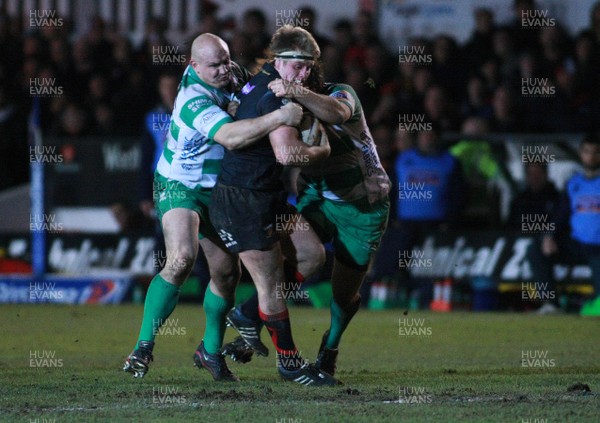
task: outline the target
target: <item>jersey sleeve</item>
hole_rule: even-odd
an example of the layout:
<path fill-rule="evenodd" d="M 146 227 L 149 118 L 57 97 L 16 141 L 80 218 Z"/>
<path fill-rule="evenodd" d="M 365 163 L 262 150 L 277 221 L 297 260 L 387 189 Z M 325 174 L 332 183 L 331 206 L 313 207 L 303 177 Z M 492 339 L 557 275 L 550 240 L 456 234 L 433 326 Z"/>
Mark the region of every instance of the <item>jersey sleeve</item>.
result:
<path fill-rule="evenodd" d="M 206 96 L 197 96 L 187 101 L 181 109 L 180 117 L 183 122 L 189 127 L 197 130 L 202 135 L 210 139 L 214 139 L 214 136 L 223 124 L 234 122 L 232 118 L 227 112 L 223 110 L 210 98 Z"/>
<path fill-rule="evenodd" d="M 359 104 L 357 95 L 352 87 L 346 84 L 333 84 L 329 89 L 329 96 L 334 98 L 338 101 L 347 106 L 350 110 L 352 117 L 356 114 Z"/>

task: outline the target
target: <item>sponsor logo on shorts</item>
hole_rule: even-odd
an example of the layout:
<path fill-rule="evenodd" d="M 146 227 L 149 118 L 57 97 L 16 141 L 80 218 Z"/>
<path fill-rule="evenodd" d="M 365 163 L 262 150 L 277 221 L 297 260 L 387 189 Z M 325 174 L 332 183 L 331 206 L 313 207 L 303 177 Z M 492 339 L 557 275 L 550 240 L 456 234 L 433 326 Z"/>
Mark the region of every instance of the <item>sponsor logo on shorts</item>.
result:
<path fill-rule="evenodd" d="M 218 232 L 220 239 L 224 242 L 226 247 L 228 248 L 230 247 L 238 244 L 236 240 L 234 239 L 232 234 L 222 229 L 221 228 Z"/>

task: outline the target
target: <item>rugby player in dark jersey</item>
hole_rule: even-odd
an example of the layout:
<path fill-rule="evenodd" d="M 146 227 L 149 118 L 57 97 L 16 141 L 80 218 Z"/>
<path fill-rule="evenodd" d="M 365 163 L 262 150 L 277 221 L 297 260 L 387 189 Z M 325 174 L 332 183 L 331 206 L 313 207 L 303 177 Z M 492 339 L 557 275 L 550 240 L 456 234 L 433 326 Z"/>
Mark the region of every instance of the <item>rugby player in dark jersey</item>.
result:
<path fill-rule="evenodd" d="M 210 213 L 211 220 L 223 242 L 232 253 L 237 253 L 253 278 L 258 293 L 259 315 L 270 334 L 277 353 L 279 374 L 286 380 L 308 385 L 333 385 L 337 383 L 335 379 L 302 359 L 293 341 L 287 307 L 284 298 L 276 293 L 276 285 L 285 280 L 282 251 L 275 223 L 277 214 L 290 213 L 286 201 L 287 195 L 282 180 L 283 166 L 306 165 L 327 157 L 330 151 L 329 144 L 309 147 L 300 140 L 298 130 L 290 126 L 281 126 L 250 147 L 226 152 L 222 164 L 222 170 L 212 194 Z M 259 73 L 243 87 L 239 96 L 240 102 L 235 118 L 239 120 L 254 118 L 281 108 L 288 100 L 276 97 L 268 87 L 269 82 L 279 78 L 299 85 L 308 80 L 315 61 L 320 57 L 320 50 L 314 39 L 305 29 L 285 25 L 274 34 L 269 47 L 271 57 Z"/>

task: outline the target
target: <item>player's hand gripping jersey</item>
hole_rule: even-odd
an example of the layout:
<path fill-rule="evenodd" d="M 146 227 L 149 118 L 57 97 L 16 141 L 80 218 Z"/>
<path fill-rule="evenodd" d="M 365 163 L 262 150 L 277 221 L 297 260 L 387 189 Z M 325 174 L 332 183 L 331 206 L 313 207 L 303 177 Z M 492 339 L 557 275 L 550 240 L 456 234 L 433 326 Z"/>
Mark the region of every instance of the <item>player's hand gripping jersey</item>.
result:
<path fill-rule="evenodd" d="M 360 101 L 353 88 L 345 84 L 326 84 L 326 94 L 339 100 L 351 110 L 351 118 L 340 125 L 324 125 L 331 145 L 331 152 L 328 158 L 303 169 L 298 183 L 300 190 L 311 188 L 320 192 L 322 196 L 330 200 L 350 202 L 367 198 L 370 204 L 386 197 L 391 187 L 390 181 L 380 162 L 375 145 L 364 115 Z"/>

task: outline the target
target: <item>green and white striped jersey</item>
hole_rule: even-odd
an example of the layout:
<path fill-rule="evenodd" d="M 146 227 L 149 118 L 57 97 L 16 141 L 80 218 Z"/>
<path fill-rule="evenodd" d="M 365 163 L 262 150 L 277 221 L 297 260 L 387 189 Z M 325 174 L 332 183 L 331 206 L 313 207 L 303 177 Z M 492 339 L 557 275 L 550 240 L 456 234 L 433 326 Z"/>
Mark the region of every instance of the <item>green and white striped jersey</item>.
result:
<path fill-rule="evenodd" d="M 191 66 L 187 66 L 179 87 L 163 152 L 157 164 L 156 171 L 165 178 L 178 181 L 191 189 L 200 188 L 212 188 L 215 184 L 221 168 L 221 163 L 224 153 L 224 147 L 214 141 L 214 136 L 223 124 L 233 122 L 232 117 L 224 110 L 230 100 L 230 94 L 224 90 L 218 89 L 210 86 L 201 80 Z"/>
<path fill-rule="evenodd" d="M 317 190 L 325 198 L 335 201 L 351 202 L 366 198 L 369 202 L 373 203 L 386 197 L 390 190 L 391 184 L 387 175 L 381 164 L 374 141 L 367 125 L 360 101 L 353 88 L 345 84 L 329 84 L 326 88 L 328 95 L 335 98 L 350 108 L 351 114 L 350 119 L 340 125 L 325 125 L 326 131 L 331 148 L 330 156 L 326 159 L 303 169 L 298 182 L 300 191 L 307 185 Z"/>

